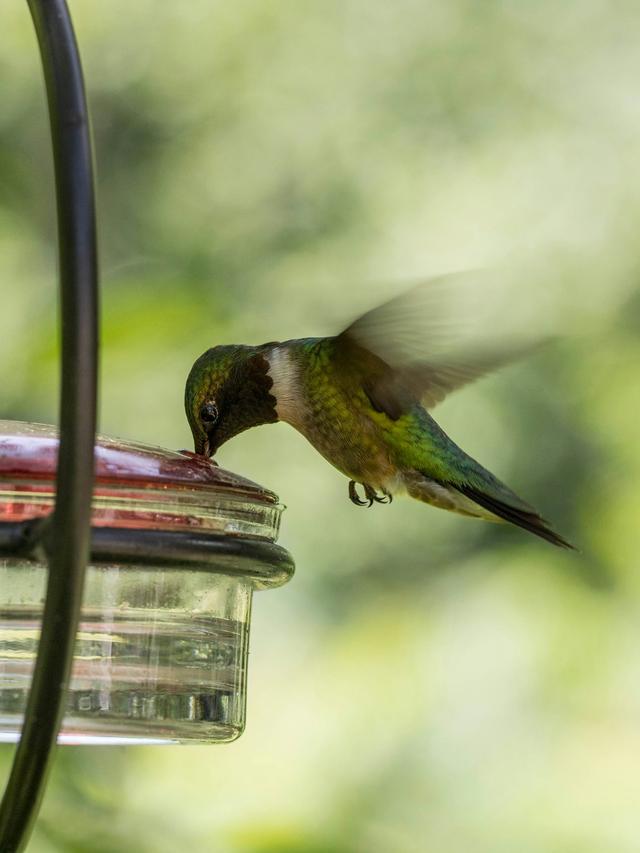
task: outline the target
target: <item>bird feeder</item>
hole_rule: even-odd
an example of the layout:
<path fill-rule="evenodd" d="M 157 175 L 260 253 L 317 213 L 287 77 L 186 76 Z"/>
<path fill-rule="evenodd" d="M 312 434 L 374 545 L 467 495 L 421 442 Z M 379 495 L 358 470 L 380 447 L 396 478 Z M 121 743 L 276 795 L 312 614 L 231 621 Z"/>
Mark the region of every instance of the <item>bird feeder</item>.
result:
<path fill-rule="evenodd" d="M 61 341 L 59 431 L 49 427 L 0 421 L 0 740 L 18 743 L 0 806 L 0 851 L 23 851 L 38 812 L 56 743 L 158 743 L 230 741 L 242 732 L 245 719 L 247 650 L 253 590 L 284 584 L 294 571 L 290 554 L 275 544 L 282 508 L 274 494 L 199 457 L 104 438 L 96 440 L 99 329 L 98 314 L 99 292 L 95 199 L 89 117 L 79 52 L 66 0 L 27 0 L 38 42 L 49 107 L 57 211 Z"/>
<path fill-rule="evenodd" d="M 68 743 L 159 743 L 228 741 L 240 736 L 245 724 L 248 640 L 253 590 L 279 586 L 289 580 L 294 568 L 288 553 L 275 544 L 282 509 L 275 494 L 194 455 L 100 438 L 95 449 L 95 482 L 92 509 L 91 553 L 60 741 Z M 0 740 L 16 741 L 20 730 L 39 639 L 47 570 L 41 549 L 47 547 L 46 532 L 39 547 L 29 532 L 46 523 L 54 502 L 59 439 L 52 427 L 0 421 Z"/>

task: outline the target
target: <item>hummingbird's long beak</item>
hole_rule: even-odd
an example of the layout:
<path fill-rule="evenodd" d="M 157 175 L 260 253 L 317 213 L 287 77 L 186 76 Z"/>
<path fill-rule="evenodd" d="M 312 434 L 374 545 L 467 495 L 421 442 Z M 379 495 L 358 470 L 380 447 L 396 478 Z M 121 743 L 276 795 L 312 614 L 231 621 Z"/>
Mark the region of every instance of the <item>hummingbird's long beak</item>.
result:
<path fill-rule="evenodd" d="M 209 438 L 206 436 L 202 439 L 199 438 L 196 442 L 195 451 L 196 455 L 205 456 L 203 457 L 209 458 L 211 454 Z"/>

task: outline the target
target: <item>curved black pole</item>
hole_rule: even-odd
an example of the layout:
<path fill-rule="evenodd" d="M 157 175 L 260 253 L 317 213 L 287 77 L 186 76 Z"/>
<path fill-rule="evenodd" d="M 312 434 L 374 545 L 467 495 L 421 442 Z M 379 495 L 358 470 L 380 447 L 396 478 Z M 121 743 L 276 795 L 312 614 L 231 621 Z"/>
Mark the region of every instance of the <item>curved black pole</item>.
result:
<path fill-rule="evenodd" d="M 51 756 L 63 714 L 82 597 L 85 570 L 88 553 L 96 419 L 98 311 L 97 258 L 92 157 L 88 116 L 80 60 L 66 0 L 28 0 L 38 40 L 47 90 L 56 182 L 61 304 L 62 347 L 60 421 L 60 446 L 57 479 L 57 496 L 48 537 L 49 575 L 39 648 L 20 741 L 0 809 L 0 852 L 11 853 L 24 849 L 41 800 Z"/>

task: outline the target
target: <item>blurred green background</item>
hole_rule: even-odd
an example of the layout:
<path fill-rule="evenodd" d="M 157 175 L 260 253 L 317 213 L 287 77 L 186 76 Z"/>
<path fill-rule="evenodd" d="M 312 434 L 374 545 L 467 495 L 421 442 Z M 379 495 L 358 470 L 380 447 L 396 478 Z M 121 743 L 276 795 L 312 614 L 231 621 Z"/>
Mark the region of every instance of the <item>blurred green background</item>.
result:
<path fill-rule="evenodd" d="M 287 505 L 281 540 L 297 558 L 294 582 L 254 601 L 246 734 L 229 747 L 67 748 L 60 750 L 32 845 L 33 853 L 202 850 L 235 853 L 603 853 L 640 850 L 640 514 L 639 479 L 640 234 L 640 19 L 636 0 L 536 0 L 347 0 L 343 2 L 74 0 L 71 5 L 83 54 L 95 132 L 103 281 L 101 431 L 175 448 L 190 446 L 182 405 L 183 382 L 195 356 L 218 342 L 255 342 L 336 331 L 359 312 L 423 275 L 509 262 L 523 270 L 522 299 L 544 280 L 536 305 L 564 337 L 547 351 L 451 398 L 436 411 L 439 422 L 462 446 L 539 507 L 582 551 L 565 554 L 519 531 L 473 522 L 404 501 L 365 512 L 347 501 L 346 482 L 285 424 L 247 432 L 222 449 L 221 464 L 275 489 Z M 25 2 L 2 3 L 0 71 L 0 416 L 51 422 L 57 418 L 56 247 L 48 130 L 37 51 Z M 1 748 L 5 775 L 12 748 Z"/>

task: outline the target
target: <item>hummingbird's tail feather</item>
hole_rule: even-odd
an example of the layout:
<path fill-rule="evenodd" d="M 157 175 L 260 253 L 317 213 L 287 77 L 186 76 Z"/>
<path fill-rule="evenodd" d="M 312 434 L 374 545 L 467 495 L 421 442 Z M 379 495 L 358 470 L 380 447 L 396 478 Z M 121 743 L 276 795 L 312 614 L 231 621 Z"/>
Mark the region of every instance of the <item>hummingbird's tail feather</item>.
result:
<path fill-rule="evenodd" d="M 488 520 L 496 520 L 494 514 L 484 509 L 471 499 L 465 496 L 450 484 L 438 480 L 419 470 L 408 470 L 403 473 L 403 482 L 408 494 L 415 499 L 439 508 L 466 516 Z"/>
<path fill-rule="evenodd" d="M 485 492 L 466 484 L 451 484 L 457 491 L 477 504 L 500 518 L 524 529 L 559 547 L 575 550 L 574 546 L 554 531 L 543 518 L 531 509 L 525 509 L 511 505 Z"/>
<path fill-rule="evenodd" d="M 425 472 L 414 470 L 405 471 L 403 477 L 404 486 L 411 497 L 449 511 L 490 521 L 505 521 L 515 525 L 559 547 L 575 550 L 574 546 L 554 531 L 544 519 L 531 507 L 526 504 L 488 472 L 477 465 L 477 470 L 482 472 L 486 483 L 486 488 L 476 487 L 464 482 L 447 481 L 436 479 Z M 488 494 L 490 488 L 495 494 Z M 499 489 L 500 498 L 496 493 Z"/>

